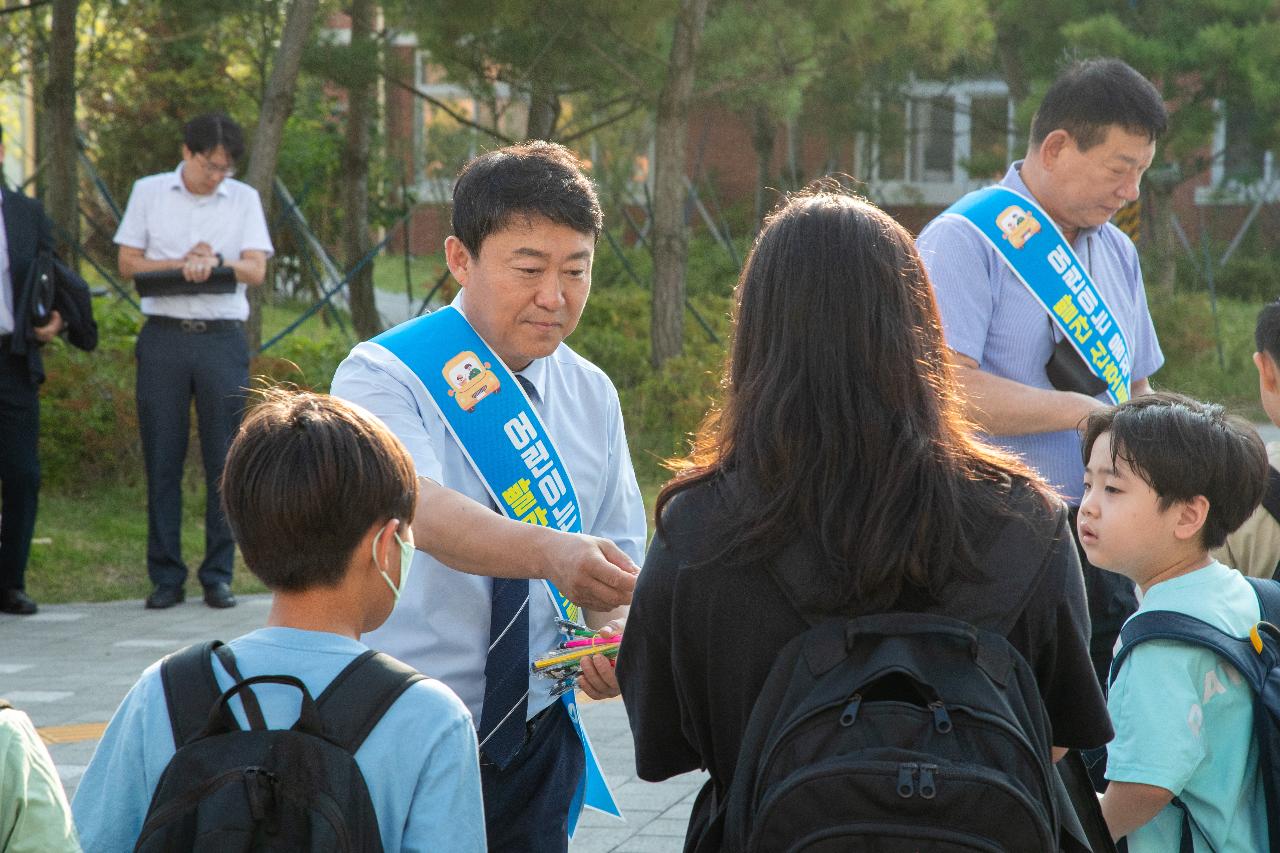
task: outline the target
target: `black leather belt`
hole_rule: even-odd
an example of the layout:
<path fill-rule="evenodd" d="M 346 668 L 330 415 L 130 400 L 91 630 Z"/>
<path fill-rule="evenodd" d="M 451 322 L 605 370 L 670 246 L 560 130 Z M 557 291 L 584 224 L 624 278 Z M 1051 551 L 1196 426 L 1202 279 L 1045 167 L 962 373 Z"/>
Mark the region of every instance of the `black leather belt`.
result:
<path fill-rule="evenodd" d="M 218 332 L 235 330 L 243 327 L 243 321 L 223 319 L 217 320 L 183 319 L 154 315 L 148 317 L 147 322 L 161 327 L 178 329 L 185 333 L 200 334 L 208 332 Z"/>

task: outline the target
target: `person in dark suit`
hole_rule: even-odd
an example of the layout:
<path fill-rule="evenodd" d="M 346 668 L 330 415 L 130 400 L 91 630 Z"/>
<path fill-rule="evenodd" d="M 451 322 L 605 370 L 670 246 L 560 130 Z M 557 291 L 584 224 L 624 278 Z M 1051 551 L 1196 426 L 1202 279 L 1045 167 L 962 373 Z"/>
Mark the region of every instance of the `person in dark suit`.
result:
<path fill-rule="evenodd" d="M 64 329 L 62 314 L 54 309 L 44 325 L 34 327 L 31 307 L 32 269 L 37 256 L 53 251 L 52 226 L 39 201 L 0 186 L 0 214 L 4 244 L 0 249 L 0 612 L 27 615 L 37 612 L 37 604 L 25 591 L 24 577 L 35 525 L 40 476 L 37 448 L 39 425 L 39 384 L 45 379 L 40 349 Z M 0 164 L 5 155 L 0 137 Z"/>

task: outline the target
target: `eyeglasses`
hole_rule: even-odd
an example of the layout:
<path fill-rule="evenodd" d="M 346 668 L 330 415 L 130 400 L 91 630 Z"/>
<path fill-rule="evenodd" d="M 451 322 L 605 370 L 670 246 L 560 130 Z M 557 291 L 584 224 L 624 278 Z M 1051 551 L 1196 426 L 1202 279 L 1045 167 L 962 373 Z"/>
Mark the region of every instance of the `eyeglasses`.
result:
<path fill-rule="evenodd" d="M 204 168 L 211 173 L 221 175 L 227 178 L 233 177 L 236 173 L 234 165 L 221 166 L 215 163 L 206 155 L 202 153 L 196 155 L 201 161 Z"/>

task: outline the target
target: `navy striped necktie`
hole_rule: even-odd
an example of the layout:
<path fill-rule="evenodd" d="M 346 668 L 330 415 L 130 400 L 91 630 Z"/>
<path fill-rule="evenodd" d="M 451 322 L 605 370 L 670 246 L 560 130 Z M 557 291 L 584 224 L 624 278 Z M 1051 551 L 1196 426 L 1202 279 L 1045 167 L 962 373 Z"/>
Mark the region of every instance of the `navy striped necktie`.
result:
<path fill-rule="evenodd" d="M 501 769 L 505 768 L 520 750 L 525 737 L 529 684 L 529 606 L 530 582 L 526 579 L 493 578 L 492 583 L 490 641 L 485 668 L 485 688 L 481 718 L 478 734 L 482 753 Z M 525 377 L 517 375 L 519 381 L 531 398 L 536 399 L 536 391 Z"/>

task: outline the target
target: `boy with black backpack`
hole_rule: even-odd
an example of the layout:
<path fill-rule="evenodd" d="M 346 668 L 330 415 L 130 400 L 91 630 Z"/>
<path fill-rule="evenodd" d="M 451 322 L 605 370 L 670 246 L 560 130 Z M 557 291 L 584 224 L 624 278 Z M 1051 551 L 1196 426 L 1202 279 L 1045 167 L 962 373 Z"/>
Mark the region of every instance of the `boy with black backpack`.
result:
<path fill-rule="evenodd" d="M 1213 553 L 1217 559 L 1249 576 L 1269 578 L 1277 577 L 1277 569 L 1280 565 L 1280 442 L 1273 442 L 1267 446 L 1270 465 L 1262 503 L 1238 529 L 1228 535 L 1225 543 Z M 1280 427 L 1280 301 L 1267 304 L 1258 315 L 1255 331 L 1256 350 L 1252 358 L 1259 373 L 1259 387 L 1262 406 L 1272 423 Z"/>
<path fill-rule="evenodd" d="M 1112 667 L 1108 704 L 1116 734 L 1109 746 L 1102 810 L 1113 838 L 1127 837 L 1129 851 L 1261 851 L 1269 847 L 1265 741 L 1254 735 L 1255 722 L 1270 726 L 1270 715 L 1251 687 L 1251 680 L 1275 664 L 1275 644 L 1257 624 L 1271 611 L 1277 595 L 1274 582 L 1248 579 L 1211 558 L 1210 552 L 1253 511 L 1261 497 L 1268 467 L 1262 442 L 1248 424 L 1225 415 L 1223 408 L 1172 394 L 1152 394 L 1092 414 L 1087 420 L 1083 445 L 1085 490 L 1078 521 L 1080 543 L 1093 564 L 1129 577 L 1144 591 L 1139 610 L 1122 628 L 1120 650 Z"/>
<path fill-rule="evenodd" d="M 414 469 L 405 448 L 378 420 L 354 406 L 320 394 L 268 392 L 243 425 L 228 454 L 222 485 L 226 514 L 249 567 L 274 593 L 267 626 L 226 644 L 203 643 L 176 653 L 146 670 L 115 713 L 78 787 L 72 809 L 85 850 L 145 850 L 485 850 L 485 839 L 475 731 L 467 709 L 447 687 L 360 643 L 359 636 L 385 622 L 406 583 L 413 554 L 410 526 L 418 497 Z"/>

